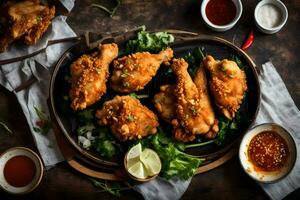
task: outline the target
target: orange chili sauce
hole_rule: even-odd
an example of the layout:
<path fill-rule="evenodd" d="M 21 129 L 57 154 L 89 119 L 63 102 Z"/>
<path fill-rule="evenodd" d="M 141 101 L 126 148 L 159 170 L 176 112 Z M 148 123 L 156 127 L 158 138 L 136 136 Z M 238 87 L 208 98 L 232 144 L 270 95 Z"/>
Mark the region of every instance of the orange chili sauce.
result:
<path fill-rule="evenodd" d="M 224 25 L 228 24 L 235 18 L 236 14 L 236 7 L 232 0 L 210 0 L 207 5 L 205 10 L 207 18 L 209 19 L 209 21 L 216 25 Z"/>
<path fill-rule="evenodd" d="M 274 131 L 263 131 L 255 136 L 250 142 L 248 150 L 248 154 L 250 161 L 254 164 L 255 168 L 254 169 L 258 171 L 264 171 L 269 172 L 276 171 L 280 169 L 284 166 L 287 161 L 288 156 L 289 154 L 289 150 L 285 140 L 278 134 Z"/>
<path fill-rule="evenodd" d="M 36 173 L 36 167 L 33 161 L 29 157 L 25 156 L 16 156 L 11 158 L 11 159 L 7 161 L 4 167 L 4 176 L 7 182 L 11 185 L 15 187 L 22 187 L 28 185 L 33 179 Z"/>

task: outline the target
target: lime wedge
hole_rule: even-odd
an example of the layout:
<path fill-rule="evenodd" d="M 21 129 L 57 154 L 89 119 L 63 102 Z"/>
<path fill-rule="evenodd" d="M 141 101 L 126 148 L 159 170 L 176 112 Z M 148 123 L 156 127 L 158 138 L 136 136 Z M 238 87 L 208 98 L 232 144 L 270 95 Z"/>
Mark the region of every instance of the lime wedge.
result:
<path fill-rule="evenodd" d="M 133 176 L 137 178 L 144 179 L 147 177 L 147 174 L 146 174 L 142 163 L 140 162 L 136 162 L 136 163 L 132 165 L 132 166 L 128 168 L 128 172 Z"/>
<path fill-rule="evenodd" d="M 128 151 L 127 156 L 127 160 L 130 159 L 134 158 L 139 157 L 142 152 L 142 147 L 141 143 L 138 143 L 138 144 L 134 146 Z"/>
<path fill-rule="evenodd" d="M 141 162 L 143 163 L 146 169 L 146 172 L 148 176 L 152 176 L 158 174 L 161 170 L 161 162 L 159 157 L 157 153 L 154 151 L 148 148 L 147 148 L 141 153 L 140 158 Z"/>

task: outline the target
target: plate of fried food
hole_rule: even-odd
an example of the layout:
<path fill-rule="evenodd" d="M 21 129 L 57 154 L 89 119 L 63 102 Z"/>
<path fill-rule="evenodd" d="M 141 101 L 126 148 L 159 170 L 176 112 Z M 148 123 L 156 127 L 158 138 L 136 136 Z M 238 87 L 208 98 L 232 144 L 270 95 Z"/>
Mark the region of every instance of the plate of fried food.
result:
<path fill-rule="evenodd" d="M 120 36 L 106 40 L 93 49 L 88 48 L 84 42 L 80 42 L 65 52 L 55 67 L 51 80 L 50 89 L 50 106 L 51 110 L 60 130 L 70 144 L 87 159 L 96 164 L 124 168 L 124 158 L 131 152 L 137 152 L 144 156 L 145 163 L 136 164 L 129 160 L 136 172 L 155 163 L 146 159 L 155 160 L 159 157 L 161 164 L 159 175 L 168 178 L 175 176 L 186 178 L 193 176 L 199 166 L 204 165 L 218 158 L 236 144 L 251 125 L 257 115 L 260 99 L 260 90 L 254 62 L 241 50 L 229 42 L 220 38 L 204 36 L 185 37 L 175 32 L 148 32 L 143 30 L 128 37 Z M 143 153 L 144 149 L 149 154 Z M 135 153 L 129 155 L 134 157 Z"/>
<path fill-rule="evenodd" d="M 6 51 L 11 44 L 15 42 L 21 42 L 27 45 L 35 45 L 42 37 L 47 30 L 52 20 L 55 16 L 56 12 L 55 7 L 52 2 L 48 6 L 47 4 L 43 4 L 38 0 L 26 0 L 24 1 L 2 1 L 0 4 L 1 11 L 0 18 L 0 53 Z"/>

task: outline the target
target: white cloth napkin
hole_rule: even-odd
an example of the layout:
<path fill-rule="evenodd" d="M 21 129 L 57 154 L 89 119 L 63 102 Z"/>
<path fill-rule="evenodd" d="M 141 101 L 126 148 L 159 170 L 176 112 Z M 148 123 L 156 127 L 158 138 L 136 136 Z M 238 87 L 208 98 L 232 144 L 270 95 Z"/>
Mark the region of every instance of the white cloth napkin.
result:
<path fill-rule="evenodd" d="M 0 66 L 0 84 L 7 88 L 9 90 L 14 92 L 20 104 L 28 123 L 36 145 L 47 169 L 59 162 L 64 161 L 56 142 L 54 134 L 52 129 L 45 135 L 35 131 L 34 129 L 39 118 L 34 108 L 35 107 L 44 112 L 49 116 L 49 113 L 47 103 L 50 77 L 52 68 L 64 51 L 72 45 L 71 43 L 59 43 L 48 47 L 45 51 L 33 57 L 17 62 Z M 37 50 L 45 48 L 48 41 L 76 36 L 76 35 L 66 22 L 66 16 L 58 16 L 53 19 L 52 23 L 40 42 L 36 45 L 25 48 L 18 48 L 13 45 L 7 50 L 9 51 L 0 54 L 0 60 L 26 55 L 26 53 L 31 53 Z M 30 79 L 31 77 L 35 77 L 37 81 L 25 89 L 18 92 L 15 91 L 16 88 Z M 63 5 L 68 5 L 67 9 L 70 10 L 72 5 L 74 5 L 74 0 L 68 1 Z"/>
<path fill-rule="evenodd" d="M 60 24 L 57 19 L 58 18 L 63 16 L 58 16 L 60 17 L 57 17 L 53 20 L 52 25 L 49 26 L 47 31 L 46 32 L 40 39 L 37 43 L 38 44 L 29 46 L 25 44 L 21 43 L 13 44 L 9 45 L 9 46 L 5 52 L 1 53 L 0 54 L 0 60 L 3 60 L 10 59 L 27 55 L 31 54 L 38 51 L 38 50 L 46 48 L 48 41 L 61 39 L 66 38 L 66 36 L 67 35 L 69 30 L 68 29 L 56 30 L 58 28 L 55 26 Z M 73 8 L 75 0 L 60 0 L 61 4 L 69 11 Z M 71 36 L 67 36 L 68 37 L 72 37 Z"/>
<path fill-rule="evenodd" d="M 269 195 L 271 199 L 278 200 L 282 199 L 290 193 L 300 187 L 300 160 L 299 158 L 300 152 L 299 148 L 300 144 L 300 112 L 291 97 L 284 83 L 271 62 L 268 62 L 264 64 L 263 63 L 261 73 L 259 79 L 261 86 L 262 98 L 260 110 L 258 116 L 256 120 L 256 124 L 259 124 L 269 122 L 273 122 L 277 123 L 281 125 L 289 131 L 292 135 L 296 143 L 298 156 L 294 167 L 290 174 L 286 177 L 278 182 L 270 184 L 260 184 L 264 191 Z"/>

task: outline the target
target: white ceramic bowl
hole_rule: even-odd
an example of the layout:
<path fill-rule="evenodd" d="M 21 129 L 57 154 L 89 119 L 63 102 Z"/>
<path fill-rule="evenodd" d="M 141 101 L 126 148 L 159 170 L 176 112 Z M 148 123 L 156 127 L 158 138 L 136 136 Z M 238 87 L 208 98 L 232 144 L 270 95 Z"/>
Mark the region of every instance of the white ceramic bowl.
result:
<path fill-rule="evenodd" d="M 237 23 L 241 16 L 243 11 L 243 8 L 241 0 L 232 0 L 236 7 L 236 15 L 234 19 L 228 24 L 224 25 L 216 25 L 211 22 L 207 17 L 206 12 L 206 7 L 208 3 L 211 0 L 203 0 L 201 5 L 200 12 L 201 10 L 201 15 L 206 25 L 211 29 L 215 31 L 222 32 L 226 31 L 230 29 Z"/>
<path fill-rule="evenodd" d="M 241 142 L 239 150 L 239 157 L 242 167 L 247 174 L 254 179 L 259 182 L 267 183 L 271 183 L 283 178 L 291 171 L 295 164 L 297 155 L 297 151 L 295 142 L 292 137 L 287 130 L 277 124 L 271 123 L 266 123 L 257 126 L 248 131 L 244 136 Z M 274 131 L 277 133 L 285 140 L 288 147 L 289 151 L 287 162 L 284 167 L 277 171 L 271 172 L 256 171 L 253 165 L 248 157 L 248 149 L 251 139 L 263 131 Z"/>
<path fill-rule="evenodd" d="M 277 32 L 282 29 L 282 28 L 285 24 L 288 18 L 288 11 L 285 5 L 281 1 L 277 0 L 261 0 L 256 6 L 254 13 L 255 23 L 259 30 L 264 33 L 268 34 L 272 34 Z M 260 22 L 259 24 L 258 16 L 258 12 L 260 8 L 267 4 L 271 4 L 277 7 L 281 13 L 281 22 L 275 27 L 270 28 L 266 27 L 264 27 Z"/>
<path fill-rule="evenodd" d="M 16 147 L 9 149 L 0 155 L 0 187 L 4 190 L 9 193 L 21 195 L 26 194 L 32 191 L 38 186 L 41 181 L 43 174 L 44 169 L 42 161 L 36 153 L 29 149 L 24 147 Z M 4 176 L 4 167 L 7 161 L 16 156 L 26 156 L 30 158 L 34 163 L 36 168 L 36 173 L 32 181 L 27 185 L 23 187 L 15 187 L 9 184 L 6 180 Z"/>

